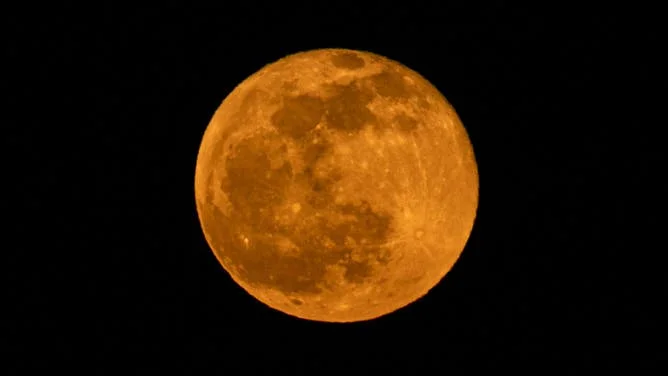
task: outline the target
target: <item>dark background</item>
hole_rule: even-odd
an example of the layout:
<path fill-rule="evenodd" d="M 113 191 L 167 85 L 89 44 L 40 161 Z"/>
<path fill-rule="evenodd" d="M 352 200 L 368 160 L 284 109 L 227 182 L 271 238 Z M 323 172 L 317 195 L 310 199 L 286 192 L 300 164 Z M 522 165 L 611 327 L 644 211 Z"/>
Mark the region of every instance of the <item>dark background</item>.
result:
<path fill-rule="evenodd" d="M 3 275 L 6 300 L 2 339 L 7 342 L 10 375 L 26 369 L 89 365 L 99 371 L 119 366 L 127 371 L 196 374 L 209 370 L 230 374 L 347 372 L 364 375 L 397 370 L 401 374 L 445 373 L 459 367 L 536 366 L 536 373 L 555 367 L 657 367 L 662 347 L 658 309 L 666 295 L 655 254 L 665 251 L 665 243 L 652 239 L 664 214 L 657 201 L 666 188 L 660 180 L 663 149 L 649 133 L 663 124 L 648 111 L 657 105 L 658 76 L 649 72 L 663 47 L 651 10 L 559 8 L 520 9 L 499 1 L 467 7 L 436 2 L 418 5 L 371 2 L 361 5 L 314 2 L 294 7 L 277 1 L 204 7 L 165 5 L 141 9 L 61 7 L 8 10 L 2 14 L 6 89 L 2 163 L 5 177 Z M 200 139 L 216 108 L 237 84 L 264 65 L 295 52 L 322 47 L 342 47 L 372 51 L 403 63 L 429 79 L 456 108 L 471 137 L 480 172 L 480 206 L 470 241 L 454 269 L 427 296 L 406 308 L 371 322 L 337 325 L 299 320 L 270 309 L 246 294 L 217 263 L 201 232 L 194 203 L 194 170 Z"/>

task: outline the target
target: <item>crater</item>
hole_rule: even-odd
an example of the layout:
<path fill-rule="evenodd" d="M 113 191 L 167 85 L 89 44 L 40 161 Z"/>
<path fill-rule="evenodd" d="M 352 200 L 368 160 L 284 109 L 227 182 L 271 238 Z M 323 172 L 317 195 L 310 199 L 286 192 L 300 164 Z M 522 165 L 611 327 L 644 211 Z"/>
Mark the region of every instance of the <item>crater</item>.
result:
<path fill-rule="evenodd" d="M 293 80 L 288 80 L 282 83 L 281 85 L 281 89 L 286 92 L 291 93 L 295 92 L 298 88 L 298 84 L 297 86 L 298 80 L 296 79 L 291 79 Z"/>
<path fill-rule="evenodd" d="M 365 61 L 354 52 L 338 52 L 333 54 L 333 55 L 330 59 L 333 65 L 338 68 L 353 70 L 359 69 L 365 66 Z"/>
<path fill-rule="evenodd" d="M 393 121 L 397 129 L 403 132 L 410 132 L 416 130 L 418 127 L 418 121 L 414 118 L 405 114 L 401 114 L 394 117 Z"/>
<path fill-rule="evenodd" d="M 422 239 L 425 233 L 423 229 L 417 229 L 416 231 L 415 229 L 414 236 L 417 241 L 418 240 Z"/>

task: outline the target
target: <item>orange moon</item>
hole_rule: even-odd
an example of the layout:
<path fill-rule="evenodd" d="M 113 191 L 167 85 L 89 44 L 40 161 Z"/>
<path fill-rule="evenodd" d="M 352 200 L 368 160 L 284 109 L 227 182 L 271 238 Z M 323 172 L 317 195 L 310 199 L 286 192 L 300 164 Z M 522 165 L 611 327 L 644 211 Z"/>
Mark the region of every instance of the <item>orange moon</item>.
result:
<path fill-rule="evenodd" d="M 197 159 L 195 179 L 196 205 L 203 232 L 217 259 L 238 285 L 267 306 L 299 318 L 327 322 L 352 322 L 369 320 L 391 313 L 421 298 L 445 276 L 461 254 L 470 235 L 477 210 L 479 185 L 476 161 L 468 135 L 453 107 L 425 78 L 400 63 L 369 52 L 341 49 L 321 49 L 293 54 L 264 67 L 237 86 L 222 102 L 204 133 Z"/>

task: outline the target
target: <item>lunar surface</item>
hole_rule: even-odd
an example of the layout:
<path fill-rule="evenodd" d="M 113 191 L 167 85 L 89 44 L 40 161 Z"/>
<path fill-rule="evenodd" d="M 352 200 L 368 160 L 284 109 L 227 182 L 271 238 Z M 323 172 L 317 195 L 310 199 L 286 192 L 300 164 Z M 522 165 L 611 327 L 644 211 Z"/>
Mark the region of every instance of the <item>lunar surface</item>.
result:
<path fill-rule="evenodd" d="M 417 73 L 395 61 L 367 52 L 339 49 L 323 49 L 294 54 L 266 66 L 237 86 L 221 104 L 204 133 L 196 165 L 195 190 L 197 209 L 205 237 L 222 266 L 243 289 L 268 306 L 299 318 L 329 322 L 352 322 L 372 319 L 392 312 L 422 297 L 446 275 L 461 254 L 472 230 L 478 203 L 478 170 L 469 138 L 455 111 L 437 89 Z"/>

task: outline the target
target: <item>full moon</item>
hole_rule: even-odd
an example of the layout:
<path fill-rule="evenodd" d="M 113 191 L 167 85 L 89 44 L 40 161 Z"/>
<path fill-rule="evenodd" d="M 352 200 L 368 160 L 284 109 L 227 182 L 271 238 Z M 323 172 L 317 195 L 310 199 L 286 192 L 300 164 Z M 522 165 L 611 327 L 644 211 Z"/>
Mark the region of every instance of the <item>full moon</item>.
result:
<path fill-rule="evenodd" d="M 237 284 L 265 305 L 298 318 L 327 322 L 361 322 L 389 314 L 419 299 L 443 279 L 462 253 L 472 229 L 477 210 L 479 189 L 477 166 L 469 137 L 454 109 L 434 86 L 418 73 L 395 61 L 369 52 L 341 49 L 320 49 L 290 55 L 259 70 L 237 86 L 223 101 L 204 132 L 196 163 L 195 194 L 197 209 L 204 235 L 219 262 Z"/>

